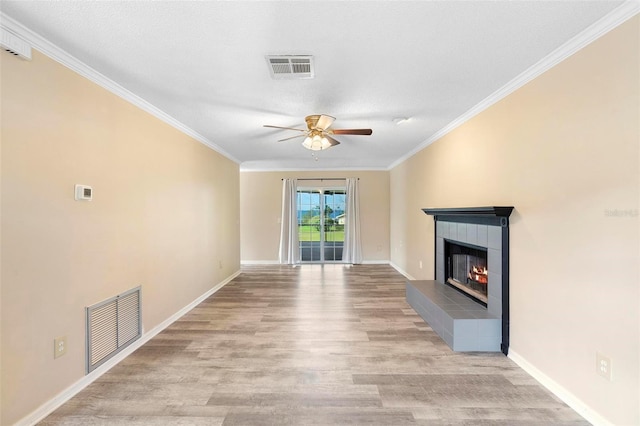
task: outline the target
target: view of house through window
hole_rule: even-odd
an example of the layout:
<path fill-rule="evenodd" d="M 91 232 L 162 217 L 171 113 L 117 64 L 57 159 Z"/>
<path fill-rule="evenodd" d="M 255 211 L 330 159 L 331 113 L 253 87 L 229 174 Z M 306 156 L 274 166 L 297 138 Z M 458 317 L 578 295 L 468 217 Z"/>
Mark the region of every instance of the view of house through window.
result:
<path fill-rule="evenodd" d="M 341 262 L 344 243 L 345 203 L 346 192 L 344 188 L 336 188 L 326 189 L 315 188 L 311 189 L 297 189 L 297 214 L 300 255 L 301 262 Z"/>

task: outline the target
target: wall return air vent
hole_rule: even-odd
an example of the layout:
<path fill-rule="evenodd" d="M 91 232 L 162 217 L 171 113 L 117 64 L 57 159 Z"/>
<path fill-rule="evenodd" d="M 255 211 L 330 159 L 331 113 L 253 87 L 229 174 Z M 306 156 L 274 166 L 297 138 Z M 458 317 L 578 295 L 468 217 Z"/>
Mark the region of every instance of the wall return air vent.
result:
<path fill-rule="evenodd" d="M 313 56 L 295 55 L 270 55 L 266 57 L 269 66 L 270 74 L 273 79 L 309 79 L 314 77 L 313 60 Z"/>
<path fill-rule="evenodd" d="M 141 307 L 141 287 L 139 286 L 86 308 L 87 354 L 86 372 L 89 373 L 107 361 L 136 340 L 142 336 Z"/>

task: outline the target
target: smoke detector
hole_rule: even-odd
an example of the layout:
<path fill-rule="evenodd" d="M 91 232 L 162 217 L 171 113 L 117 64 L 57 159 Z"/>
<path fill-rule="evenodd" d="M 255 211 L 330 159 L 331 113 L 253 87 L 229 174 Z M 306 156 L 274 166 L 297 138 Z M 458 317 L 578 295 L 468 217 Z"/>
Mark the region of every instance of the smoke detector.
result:
<path fill-rule="evenodd" d="M 26 60 L 31 60 L 31 46 L 26 42 L 17 36 L 10 32 L 2 28 L 0 38 L 0 46 L 6 51 L 14 55 Z"/>
<path fill-rule="evenodd" d="M 268 55 L 266 58 L 269 65 L 269 69 L 272 79 L 309 79 L 314 77 L 313 60 L 313 56 L 303 55 Z"/>

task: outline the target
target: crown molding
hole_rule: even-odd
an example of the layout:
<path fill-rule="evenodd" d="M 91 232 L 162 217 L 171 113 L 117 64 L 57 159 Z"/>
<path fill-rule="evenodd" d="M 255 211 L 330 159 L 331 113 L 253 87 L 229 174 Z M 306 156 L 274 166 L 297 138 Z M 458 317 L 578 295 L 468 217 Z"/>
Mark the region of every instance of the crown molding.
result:
<path fill-rule="evenodd" d="M 548 55 L 484 99 L 476 105 L 441 129 L 415 148 L 389 165 L 386 169 L 391 170 L 417 153 L 446 135 L 472 118 L 512 93 L 596 40 L 636 15 L 640 12 L 640 0 L 628 0 L 553 51 Z"/>
<path fill-rule="evenodd" d="M 344 171 L 353 172 L 366 172 L 389 171 L 389 167 L 380 167 L 376 168 L 372 167 L 349 167 L 327 168 L 278 168 L 242 167 L 242 164 L 240 167 L 240 173 L 261 172 L 346 172 Z"/>
<path fill-rule="evenodd" d="M 18 36 L 30 44 L 34 48 L 73 71 L 157 118 L 196 140 L 206 146 L 238 164 L 242 162 L 207 138 L 153 105 L 82 62 L 70 54 L 12 18 L 0 11 L 0 27 Z"/>
<path fill-rule="evenodd" d="M 620 25 L 640 12 L 640 0 L 628 0 L 617 8 L 565 43 L 528 69 L 441 129 L 412 150 L 385 167 L 356 169 L 342 168 L 326 169 L 332 171 L 357 170 L 382 170 L 389 171 L 496 103 L 616 27 Z M 271 168 L 263 168 L 242 167 L 242 162 L 215 143 L 140 97 L 131 92 L 82 62 L 36 33 L 0 11 L 0 26 L 24 39 L 36 49 L 70 69 L 191 137 L 241 166 L 239 171 L 275 171 Z M 278 171 L 316 171 L 316 169 L 278 169 Z"/>

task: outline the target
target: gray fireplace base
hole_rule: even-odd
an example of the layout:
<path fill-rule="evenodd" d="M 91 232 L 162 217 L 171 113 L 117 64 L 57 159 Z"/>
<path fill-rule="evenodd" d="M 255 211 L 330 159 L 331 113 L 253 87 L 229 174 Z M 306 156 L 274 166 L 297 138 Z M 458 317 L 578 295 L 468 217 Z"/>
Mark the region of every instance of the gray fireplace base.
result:
<path fill-rule="evenodd" d="M 449 346 L 452 350 L 460 352 L 472 351 L 495 352 L 501 352 L 502 320 L 494 314 L 490 314 L 487 309 L 450 287 L 433 280 L 417 280 L 406 282 L 406 297 L 408 302 L 413 308 Z"/>

